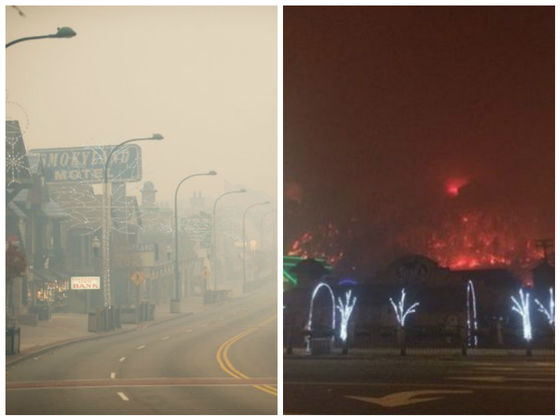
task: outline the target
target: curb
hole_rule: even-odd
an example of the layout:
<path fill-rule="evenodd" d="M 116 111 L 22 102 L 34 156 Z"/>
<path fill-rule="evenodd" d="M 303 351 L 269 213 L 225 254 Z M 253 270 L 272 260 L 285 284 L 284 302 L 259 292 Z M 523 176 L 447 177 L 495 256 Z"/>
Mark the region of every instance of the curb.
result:
<path fill-rule="evenodd" d="M 174 317 L 157 321 L 153 321 L 149 324 L 145 323 L 141 323 L 132 328 L 126 329 L 121 329 L 113 332 L 103 333 L 97 335 L 85 336 L 59 341 L 36 348 L 29 349 L 25 352 L 20 352 L 18 358 L 17 356 L 11 360 L 6 360 L 6 367 L 12 366 L 18 363 L 44 353 L 72 344 L 82 342 L 90 341 L 112 336 L 119 335 L 146 328 L 149 328 L 167 322 L 188 316 L 193 315 L 193 312 L 188 312 L 183 314 L 179 314 Z"/>
<path fill-rule="evenodd" d="M 529 360 L 555 359 L 555 354 L 554 350 L 543 349 L 543 351 L 533 350 L 533 356 L 526 356 L 524 350 L 512 349 L 499 352 L 476 352 L 469 353 L 464 357 L 459 349 L 457 352 L 410 352 L 405 356 L 401 356 L 398 351 L 392 352 L 368 353 L 357 354 L 350 351 L 349 354 L 344 355 L 339 352 L 334 352 L 330 354 L 314 356 L 300 352 L 289 354 L 288 355 L 284 349 L 283 360 L 364 360 L 387 359 L 398 359 L 404 361 L 408 359 L 427 359 L 450 360 L 472 360 L 482 358 L 491 358 L 495 359 L 508 358 L 513 358 Z"/>

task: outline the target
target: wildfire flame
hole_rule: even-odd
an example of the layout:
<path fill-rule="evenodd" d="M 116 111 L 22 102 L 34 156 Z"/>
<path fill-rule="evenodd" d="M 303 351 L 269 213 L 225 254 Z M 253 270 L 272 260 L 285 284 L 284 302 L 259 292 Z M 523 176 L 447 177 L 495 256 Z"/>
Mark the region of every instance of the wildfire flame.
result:
<path fill-rule="evenodd" d="M 294 241 L 289 250 L 288 255 L 295 256 L 299 256 L 305 258 L 323 258 L 331 265 L 335 265 L 343 258 L 344 254 L 339 243 L 340 232 L 333 223 L 329 223 L 318 228 L 316 233 L 304 232 L 299 238 Z"/>
<path fill-rule="evenodd" d="M 402 253 L 417 253 L 433 259 L 441 266 L 456 270 L 468 269 L 499 268 L 530 269 L 541 261 L 544 255 L 542 250 L 537 248 L 534 241 L 536 236 L 528 232 L 528 228 L 519 220 L 514 217 L 495 217 L 477 210 L 449 214 L 437 225 L 429 229 L 425 227 L 412 228 L 408 227 L 406 231 L 396 235 L 393 240 Z M 319 227 L 314 231 L 306 231 L 292 243 L 288 254 L 312 258 L 323 258 L 335 267 L 344 257 L 342 241 L 353 244 L 351 235 L 343 239 L 338 228 L 332 222 Z"/>

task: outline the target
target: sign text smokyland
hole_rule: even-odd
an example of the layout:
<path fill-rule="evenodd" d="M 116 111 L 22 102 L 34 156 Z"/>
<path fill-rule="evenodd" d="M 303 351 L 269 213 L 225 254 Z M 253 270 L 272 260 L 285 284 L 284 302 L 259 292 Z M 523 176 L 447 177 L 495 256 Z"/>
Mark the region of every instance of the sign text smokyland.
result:
<path fill-rule="evenodd" d="M 90 183 L 103 183 L 104 169 L 107 158 L 114 146 L 86 146 L 88 147 L 45 149 L 36 149 L 28 151 L 30 155 L 39 155 L 46 182 L 51 183 L 73 183 L 77 182 Z M 141 148 L 137 145 L 128 145 L 113 153 L 109 166 L 108 177 L 112 182 L 132 182 L 141 180 Z"/>

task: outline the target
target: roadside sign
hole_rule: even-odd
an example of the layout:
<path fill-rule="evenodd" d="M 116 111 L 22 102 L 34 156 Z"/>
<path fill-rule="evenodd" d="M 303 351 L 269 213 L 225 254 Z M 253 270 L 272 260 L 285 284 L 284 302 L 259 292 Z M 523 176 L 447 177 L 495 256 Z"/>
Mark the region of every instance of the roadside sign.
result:
<path fill-rule="evenodd" d="M 100 276 L 77 276 L 75 277 L 71 277 L 70 282 L 70 290 L 100 290 Z"/>
<path fill-rule="evenodd" d="M 135 284 L 136 287 L 138 287 L 144 283 L 144 276 L 142 272 L 137 271 L 132 274 L 131 274 L 130 278 L 133 284 Z"/>
<path fill-rule="evenodd" d="M 40 149 L 29 150 L 28 155 L 38 155 L 40 159 L 47 183 L 103 183 L 104 177 L 104 169 L 107 158 L 115 146 L 89 146 L 83 147 Z M 111 182 L 132 182 L 141 180 L 141 150 L 139 146 L 130 144 L 118 150 L 112 155 L 108 173 Z"/>
<path fill-rule="evenodd" d="M 198 214 L 192 215 L 186 219 L 186 224 L 185 228 L 187 235 L 189 239 L 195 242 L 199 242 L 202 247 L 207 249 L 210 248 L 211 240 L 211 215 L 205 212 L 201 212 Z"/>

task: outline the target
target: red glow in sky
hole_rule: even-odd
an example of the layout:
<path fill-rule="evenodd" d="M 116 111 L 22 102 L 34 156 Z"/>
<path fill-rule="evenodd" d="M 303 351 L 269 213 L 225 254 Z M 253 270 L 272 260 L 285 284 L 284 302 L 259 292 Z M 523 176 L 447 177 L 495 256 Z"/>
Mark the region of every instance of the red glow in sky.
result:
<path fill-rule="evenodd" d="M 454 197 L 458 196 L 459 192 L 461 188 L 468 184 L 468 181 L 464 178 L 451 178 L 446 181 L 446 193 L 450 196 Z"/>
<path fill-rule="evenodd" d="M 550 7 L 484 7 L 285 7 L 284 12 L 284 122 L 284 176 L 286 188 L 284 220 L 285 252 L 306 252 L 310 256 L 324 254 L 335 257 L 343 251 L 338 267 L 357 267 L 360 274 L 370 275 L 400 256 L 412 253 L 425 255 L 445 267 L 460 268 L 519 267 L 529 269 L 541 260 L 533 242 L 539 238 L 554 238 L 554 9 Z M 338 241 L 323 234 L 321 229 L 331 221 L 342 233 Z M 303 232 L 312 232 L 313 240 L 302 245 Z M 298 187 L 306 194 L 299 203 Z"/>

